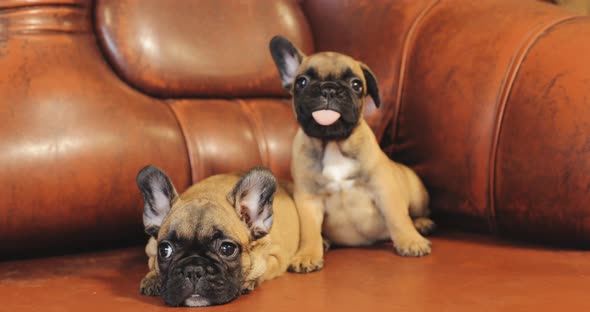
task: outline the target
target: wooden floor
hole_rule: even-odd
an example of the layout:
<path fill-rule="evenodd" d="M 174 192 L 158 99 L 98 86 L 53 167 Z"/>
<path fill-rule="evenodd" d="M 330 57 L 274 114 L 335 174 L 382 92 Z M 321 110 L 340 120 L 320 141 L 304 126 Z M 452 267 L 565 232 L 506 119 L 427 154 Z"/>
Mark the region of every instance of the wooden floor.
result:
<path fill-rule="evenodd" d="M 467 311 L 471 312 L 496 311 L 590 311 L 590 254 L 583 251 L 560 250 L 521 246 L 480 236 L 446 233 L 432 238 L 433 254 L 423 258 L 403 258 L 395 255 L 388 244 L 369 249 L 335 249 L 326 254 L 326 266 L 322 271 L 306 275 L 289 274 L 265 283 L 249 295 L 245 295 L 226 305 L 201 309 L 208 311 L 382 311 Z M 95 253 L 24 261 L 0 263 L 0 290 L 2 311 L 156 311 L 169 311 L 160 298 L 141 296 L 138 291 L 139 281 L 146 271 L 146 261 L 141 247 Z"/>

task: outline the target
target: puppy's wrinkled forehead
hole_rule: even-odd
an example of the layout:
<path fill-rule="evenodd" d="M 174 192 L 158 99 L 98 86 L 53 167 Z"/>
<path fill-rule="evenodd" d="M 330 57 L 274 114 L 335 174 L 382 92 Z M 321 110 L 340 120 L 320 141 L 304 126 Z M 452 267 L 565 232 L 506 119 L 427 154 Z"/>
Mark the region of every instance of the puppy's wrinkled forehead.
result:
<path fill-rule="evenodd" d="M 204 201 L 199 200 L 195 201 L 184 202 L 174 207 L 162 228 L 160 232 L 162 234 L 174 231 L 176 238 L 187 241 L 198 240 L 208 240 L 213 233 L 222 231 L 226 237 L 231 237 L 241 242 L 247 240 L 247 234 L 242 234 L 243 230 L 240 227 L 239 222 L 233 222 L 236 216 L 232 216 L 230 211 L 210 201 Z"/>
<path fill-rule="evenodd" d="M 345 80 L 354 77 L 364 80 L 364 78 L 361 67 L 357 61 L 349 56 L 334 52 L 321 52 L 305 58 L 300 67 L 298 74 L 303 74 L 311 76 L 312 79 L 325 80 Z"/>

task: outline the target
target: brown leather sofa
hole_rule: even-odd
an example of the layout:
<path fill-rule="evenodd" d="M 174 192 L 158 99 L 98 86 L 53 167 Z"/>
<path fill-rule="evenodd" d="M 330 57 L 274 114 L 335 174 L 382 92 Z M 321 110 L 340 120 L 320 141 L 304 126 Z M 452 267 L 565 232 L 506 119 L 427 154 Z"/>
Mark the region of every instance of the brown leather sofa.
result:
<path fill-rule="evenodd" d="M 379 78 L 383 103 L 379 110 L 369 109 L 366 117 L 389 156 L 416 169 L 431 193 L 435 221 L 441 230 L 432 237 L 434 254 L 421 258 L 403 258 L 394 254 L 390 244 L 362 249 L 338 249 L 328 252 L 324 270 L 306 275 L 287 274 L 226 305 L 209 309 L 217 311 L 556 311 L 566 309 L 587 310 L 590 285 L 590 256 L 584 251 L 590 244 L 590 19 L 536 0 L 306 0 L 196 1 L 182 0 L 4 0 L 0 2 L 0 228 L 0 311 L 158 311 L 166 309 L 160 299 L 140 296 L 137 285 L 148 267 L 141 245 L 146 239 L 141 227 L 142 200 L 133 180 L 141 167 L 151 162 L 166 170 L 180 190 L 212 174 L 266 164 L 281 178 L 289 178 L 290 147 L 296 124 L 267 49 L 269 39 L 277 33 L 288 37 L 307 52 L 327 50 L 342 51 L 366 62 Z"/>

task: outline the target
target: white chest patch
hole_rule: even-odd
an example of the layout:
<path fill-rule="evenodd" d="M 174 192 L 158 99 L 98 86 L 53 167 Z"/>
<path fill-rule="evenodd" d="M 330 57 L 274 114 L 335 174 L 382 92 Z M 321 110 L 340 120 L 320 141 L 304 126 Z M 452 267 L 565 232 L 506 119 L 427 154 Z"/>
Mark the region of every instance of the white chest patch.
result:
<path fill-rule="evenodd" d="M 322 162 L 323 167 L 322 174 L 329 182 L 326 186 L 327 190 L 334 192 L 342 191 L 353 186 L 355 181 L 355 177 L 360 169 L 357 161 L 351 158 L 345 157 L 341 152 L 337 144 L 338 143 L 331 142 L 326 145 Z"/>

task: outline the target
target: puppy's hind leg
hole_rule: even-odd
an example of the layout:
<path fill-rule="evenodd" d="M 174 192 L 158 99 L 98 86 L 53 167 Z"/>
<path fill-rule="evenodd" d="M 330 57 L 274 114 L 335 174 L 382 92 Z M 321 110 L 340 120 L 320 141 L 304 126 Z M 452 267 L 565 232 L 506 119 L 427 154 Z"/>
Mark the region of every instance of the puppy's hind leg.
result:
<path fill-rule="evenodd" d="M 409 210 L 410 215 L 412 219 L 414 226 L 420 234 L 426 236 L 432 234 L 436 228 L 436 225 L 433 220 L 429 218 L 430 212 L 427 206 L 428 201 L 426 196 L 426 200 L 422 200 L 419 204 L 421 205 L 416 205 L 415 203 L 410 205 Z"/>
<path fill-rule="evenodd" d="M 382 170 L 373 172 L 373 182 L 375 193 L 376 205 L 383 214 L 392 240 L 396 251 L 399 255 L 417 257 L 427 255 L 431 253 L 431 243 L 418 232 L 412 219 L 413 212 L 409 211 L 415 201 L 411 193 L 409 198 L 404 192 L 409 190 L 404 188 L 399 179 L 396 179 L 396 175 L 392 174 L 386 170 Z"/>
<path fill-rule="evenodd" d="M 414 226 L 420 234 L 426 236 L 432 234 L 436 228 L 436 225 L 433 220 L 429 218 L 430 212 L 428 208 L 428 196 L 426 192 L 424 196 L 417 201 L 410 204 L 409 209 L 409 214 L 412 219 Z"/>
<path fill-rule="evenodd" d="M 436 227 L 436 224 L 429 218 L 430 214 L 429 205 L 429 196 L 419 177 L 412 171 L 408 168 L 405 168 L 409 179 L 409 184 L 411 192 L 411 199 L 409 207 L 409 213 L 415 227 L 420 234 L 426 236 L 432 234 Z"/>
<path fill-rule="evenodd" d="M 427 236 L 433 233 L 436 228 L 436 224 L 429 218 L 425 217 L 419 217 L 417 218 L 413 218 L 413 222 L 415 227 L 420 234 L 424 236 Z"/>

